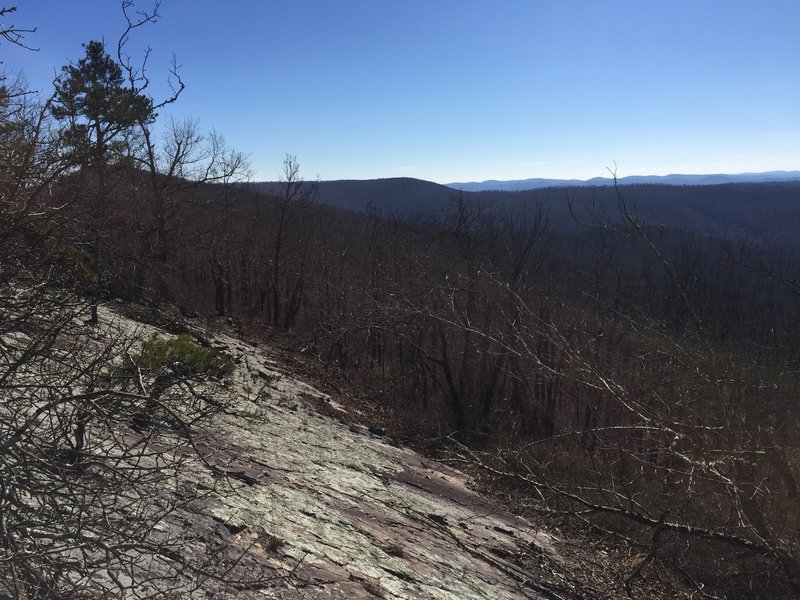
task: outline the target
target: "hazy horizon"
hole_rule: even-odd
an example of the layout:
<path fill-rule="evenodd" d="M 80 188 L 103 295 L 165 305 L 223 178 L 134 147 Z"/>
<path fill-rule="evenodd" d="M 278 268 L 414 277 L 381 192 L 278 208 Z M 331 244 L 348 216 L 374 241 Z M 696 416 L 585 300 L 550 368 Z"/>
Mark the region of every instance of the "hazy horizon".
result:
<path fill-rule="evenodd" d="M 332 179 L 320 179 L 320 181 L 368 181 L 385 179 L 404 178 L 417 179 L 447 186 L 461 184 L 483 183 L 496 181 L 500 183 L 509 182 L 522 182 L 530 180 L 561 181 L 590 181 L 596 179 L 612 179 L 612 173 L 607 170 L 605 175 L 587 178 L 568 178 L 536 177 L 528 177 L 516 179 L 504 179 L 490 178 L 477 181 L 453 181 L 441 182 L 403 175 L 379 176 L 362 178 L 344 177 Z M 622 176 L 618 175 L 619 179 L 632 178 L 645 178 L 658 177 L 662 178 L 675 177 L 732 177 L 751 176 L 756 177 L 761 175 L 778 174 L 784 174 L 791 175 L 790 181 L 800 178 L 800 169 L 780 169 L 772 171 L 725 173 L 668 173 L 663 175 L 651 173 L 639 173 Z M 253 182 L 275 183 L 278 179 L 262 179 L 252 178 Z"/>

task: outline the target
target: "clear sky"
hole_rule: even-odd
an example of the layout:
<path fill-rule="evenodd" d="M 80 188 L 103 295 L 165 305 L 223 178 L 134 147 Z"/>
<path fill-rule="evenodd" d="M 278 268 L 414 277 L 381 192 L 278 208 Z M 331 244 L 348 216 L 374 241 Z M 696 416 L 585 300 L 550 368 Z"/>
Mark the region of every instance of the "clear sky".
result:
<path fill-rule="evenodd" d="M 160 84 L 165 78 L 169 57 L 176 54 L 187 89 L 179 102 L 167 112 L 176 118 L 196 117 L 204 129 L 217 129 L 234 148 L 250 155 L 255 180 L 276 179 L 285 153 L 296 155 L 307 178 L 333 179 L 408 176 L 442 182 L 539 177 L 584 179 L 604 175 L 615 162 L 619 175 L 800 170 L 800 0 L 162 0 L 159 22 L 137 33 L 129 46 L 134 55 L 148 44 L 153 50 L 149 73 Z M 27 41 L 41 50 L 31 53 L 1 44 L 0 53 L 7 69 L 21 68 L 34 86 L 47 91 L 59 66 L 82 56 L 82 42 L 100 38 L 115 44 L 124 24 L 115 0 L 8 0 L 0 5 L 16 4 L 19 11 L 6 22 L 39 28 Z"/>

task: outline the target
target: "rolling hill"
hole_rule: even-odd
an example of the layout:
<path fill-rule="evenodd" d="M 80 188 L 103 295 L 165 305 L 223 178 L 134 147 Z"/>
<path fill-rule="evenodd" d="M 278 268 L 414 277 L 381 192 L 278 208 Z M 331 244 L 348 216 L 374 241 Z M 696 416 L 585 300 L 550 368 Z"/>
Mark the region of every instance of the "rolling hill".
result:
<path fill-rule="evenodd" d="M 618 189 L 636 215 L 648 224 L 689 231 L 745 238 L 761 243 L 782 245 L 796 249 L 800 243 L 796 234 L 800 227 L 800 181 L 778 182 L 743 182 L 706 185 L 670 185 L 653 183 L 623 184 Z M 551 227 L 557 230 L 573 230 L 579 227 L 579 222 L 590 223 L 600 218 L 617 223 L 621 221 L 617 192 L 613 186 L 605 185 L 564 186 L 521 191 L 457 191 L 441 184 L 409 178 L 387 178 L 387 179 L 323 181 L 318 183 L 320 200 L 329 206 L 363 213 L 371 207 L 385 216 L 436 218 L 445 214 L 452 199 L 461 193 L 468 202 L 499 210 L 527 211 L 540 204 L 546 209 Z M 255 190 L 264 193 L 280 193 L 279 185 L 273 182 L 251 183 Z"/>

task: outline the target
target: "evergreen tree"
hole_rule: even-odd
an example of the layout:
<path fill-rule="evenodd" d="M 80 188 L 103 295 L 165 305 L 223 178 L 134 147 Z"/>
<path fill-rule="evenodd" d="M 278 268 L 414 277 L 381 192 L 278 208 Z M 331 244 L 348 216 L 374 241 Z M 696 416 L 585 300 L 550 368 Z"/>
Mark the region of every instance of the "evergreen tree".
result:
<path fill-rule="evenodd" d="M 77 63 L 63 66 L 61 77 L 57 80 L 53 111 L 56 117 L 66 122 L 65 141 L 72 153 L 71 158 L 76 164 L 97 171 L 107 168 L 113 161 L 124 155 L 128 135 L 136 125 L 152 123 L 156 116 L 150 99 L 125 85 L 125 79 L 121 66 L 105 52 L 104 42 L 91 41 L 85 45 L 86 56 Z"/>
<path fill-rule="evenodd" d="M 86 55 L 76 63 L 63 66 L 61 75 L 56 82 L 52 113 L 63 123 L 64 159 L 90 177 L 95 190 L 89 201 L 89 250 L 93 258 L 95 278 L 90 322 L 97 323 L 97 300 L 104 283 L 103 242 L 110 189 L 109 176 L 114 168 L 123 166 L 128 153 L 130 138 L 137 126 L 153 123 L 156 116 L 151 99 L 131 87 L 126 87 L 126 80 L 121 65 L 108 55 L 103 42 L 92 41 L 84 45 Z"/>

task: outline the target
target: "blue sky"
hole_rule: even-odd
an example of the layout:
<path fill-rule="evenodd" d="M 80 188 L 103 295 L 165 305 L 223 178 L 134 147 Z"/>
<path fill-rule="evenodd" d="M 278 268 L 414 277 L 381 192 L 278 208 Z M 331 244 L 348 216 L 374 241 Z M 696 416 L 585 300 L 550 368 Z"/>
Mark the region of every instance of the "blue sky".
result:
<path fill-rule="evenodd" d="M 198 118 L 203 129 L 215 129 L 236 149 L 250 155 L 255 180 L 276 179 L 285 153 L 296 154 L 306 177 L 326 179 L 408 176 L 442 182 L 538 177 L 583 178 L 602 176 L 616 163 L 619 175 L 800 170 L 800 0 L 605 0 L 226 0 L 162 0 L 160 22 L 138 32 L 129 45 L 134 56 L 148 45 L 153 49 L 149 71 L 159 92 L 172 53 L 176 54 L 187 89 L 177 105 L 164 112 L 176 118 Z M 111 0 L 17 0 L 18 12 L 7 22 L 39 28 L 27 41 L 41 50 L 33 54 L 2 44 L 0 53 L 7 69 L 22 69 L 33 86 L 46 91 L 59 66 L 82 55 L 81 42 L 102 38 L 114 44 L 124 25 L 118 3 Z"/>

